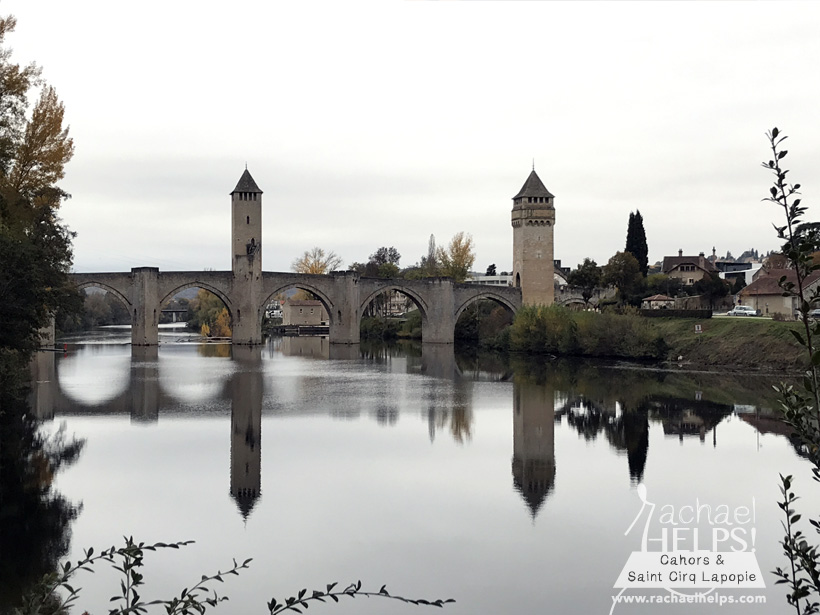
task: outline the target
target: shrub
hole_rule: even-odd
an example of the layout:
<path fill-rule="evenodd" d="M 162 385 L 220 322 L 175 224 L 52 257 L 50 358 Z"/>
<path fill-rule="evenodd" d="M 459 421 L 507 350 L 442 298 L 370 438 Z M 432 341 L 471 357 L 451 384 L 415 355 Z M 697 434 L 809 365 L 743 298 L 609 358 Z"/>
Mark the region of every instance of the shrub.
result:
<path fill-rule="evenodd" d="M 360 327 L 360 337 L 363 339 L 375 339 L 390 340 L 398 337 L 401 326 L 400 322 L 395 320 L 377 317 L 367 317 L 362 319 Z"/>
<path fill-rule="evenodd" d="M 573 312 L 561 306 L 525 306 L 517 314 L 509 335 L 510 349 L 524 352 L 643 359 L 659 359 L 665 357 L 668 349 L 663 339 L 651 329 L 649 323 L 637 315 L 637 309 L 626 307 L 618 311 L 610 310 L 602 313 L 590 312 Z"/>
<path fill-rule="evenodd" d="M 413 339 L 422 339 L 422 320 L 421 313 L 418 309 L 408 313 L 406 319 L 399 332 L 399 336 L 401 337 Z"/>

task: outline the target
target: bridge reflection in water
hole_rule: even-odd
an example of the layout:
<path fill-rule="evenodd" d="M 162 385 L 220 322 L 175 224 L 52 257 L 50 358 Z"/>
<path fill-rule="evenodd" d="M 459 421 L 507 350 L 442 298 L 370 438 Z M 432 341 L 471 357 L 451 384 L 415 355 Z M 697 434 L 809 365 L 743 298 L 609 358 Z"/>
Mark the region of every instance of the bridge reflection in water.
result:
<path fill-rule="evenodd" d="M 483 359 L 456 357 L 451 346 L 432 344 L 416 349 L 394 351 L 385 347 L 348 347 L 328 344 L 326 338 L 280 338 L 265 346 L 200 345 L 199 354 L 213 355 L 192 358 L 189 345 L 130 347 L 130 362 L 123 366 L 122 378 L 112 376 L 110 399 L 100 401 L 100 393 L 90 396 L 96 403 L 86 403 L 76 394 L 70 395 L 71 358 L 58 357 L 53 353 L 40 353 L 32 363 L 33 386 L 31 405 L 38 418 L 48 421 L 56 416 L 129 415 L 133 423 L 157 423 L 164 412 L 176 416 L 193 417 L 230 408 L 230 493 L 243 517 L 247 518 L 261 496 L 262 414 L 279 414 L 283 399 L 292 394 L 288 411 L 303 414 L 326 412 L 344 418 L 359 416 L 360 408 L 345 407 L 345 396 L 321 405 L 310 397 L 315 379 L 347 377 L 342 363 L 323 366 L 322 361 L 355 361 L 359 373 L 370 368 L 425 376 L 414 384 L 415 401 L 432 442 L 442 430 L 459 443 L 472 439 L 474 395 L 482 381 L 510 381 L 512 420 L 511 471 L 513 484 L 534 519 L 556 489 L 555 429 L 563 421 L 583 439 L 592 440 L 603 434 L 610 446 L 625 453 L 629 480 L 642 481 L 648 456 L 650 420 L 662 424 L 664 437 L 699 441 L 717 446 L 717 425 L 733 412 L 731 406 L 701 399 L 699 394 L 683 398 L 678 395 L 689 386 L 704 387 L 703 376 L 692 386 L 678 376 L 621 372 L 617 379 L 595 366 L 532 362 L 510 364 L 498 358 Z M 300 379 L 295 391 L 286 391 L 267 377 L 264 362 L 277 354 L 311 360 L 293 372 Z M 395 379 L 381 377 L 373 394 L 372 416 L 383 425 L 397 422 L 400 405 L 396 400 Z M 195 377 L 208 380 L 206 389 L 192 398 L 185 385 L 167 375 L 175 370 L 191 371 L 190 359 L 202 362 Z M 182 351 L 186 361 L 177 362 Z"/>

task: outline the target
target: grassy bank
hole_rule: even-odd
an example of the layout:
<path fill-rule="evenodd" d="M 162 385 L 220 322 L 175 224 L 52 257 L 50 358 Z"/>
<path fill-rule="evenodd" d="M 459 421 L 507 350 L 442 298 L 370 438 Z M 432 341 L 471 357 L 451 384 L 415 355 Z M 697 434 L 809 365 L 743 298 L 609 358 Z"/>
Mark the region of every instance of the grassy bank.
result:
<path fill-rule="evenodd" d="M 804 368 L 805 355 L 792 335 L 802 325 L 794 322 L 779 322 L 762 318 L 734 318 L 720 317 L 709 319 L 663 318 L 646 319 L 635 313 L 618 314 L 614 313 L 574 312 L 558 306 L 548 307 L 525 307 L 517 314 L 508 336 L 508 348 L 513 351 L 534 354 L 670 361 L 692 367 L 715 367 L 720 366 L 777 371 L 798 371 Z"/>
<path fill-rule="evenodd" d="M 696 366 L 733 366 L 759 369 L 793 371 L 805 368 L 805 353 L 792 335 L 791 330 L 800 330 L 801 324 L 794 322 L 779 322 L 762 318 L 744 318 L 718 317 L 704 320 L 690 319 L 653 319 L 651 326 L 665 341 L 669 348 L 669 357 L 674 360 L 681 356 L 683 363 Z M 695 333 L 695 324 L 701 325 L 702 333 Z"/>

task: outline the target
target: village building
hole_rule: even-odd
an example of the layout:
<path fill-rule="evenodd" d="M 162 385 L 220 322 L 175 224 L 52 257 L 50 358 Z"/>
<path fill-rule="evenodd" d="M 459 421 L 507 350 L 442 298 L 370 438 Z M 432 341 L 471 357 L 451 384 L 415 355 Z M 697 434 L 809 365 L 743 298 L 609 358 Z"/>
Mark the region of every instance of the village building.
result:
<path fill-rule="evenodd" d="M 683 285 L 690 286 L 707 276 L 717 272 L 716 268 L 712 262 L 706 258 L 703 252 L 700 252 L 698 256 L 687 256 L 683 255 L 683 251 L 679 250 L 678 256 L 665 256 L 663 260 L 662 269 L 662 273 L 672 278 L 679 279 Z"/>
<path fill-rule="evenodd" d="M 792 269 L 771 269 L 759 271 L 754 281 L 738 293 L 738 304 L 749 306 L 759 310 L 761 314 L 772 316 L 776 314 L 789 318 L 793 318 L 798 308 L 796 296 L 783 296 L 783 290 L 779 283 L 780 279 L 785 276 L 786 280 L 796 284 L 796 272 Z M 808 297 L 820 283 L 820 271 L 814 271 L 805 280 L 804 291 Z"/>
<path fill-rule="evenodd" d="M 321 302 L 317 300 L 288 300 L 283 303 L 282 310 L 283 325 L 293 325 L 322 326 L 328 324 L 328 315 Z"/>
<path fill-rule="evenodd" d="M 675 299 L 661 294 L 658 294 L 642 299 L 641 309 L 674 309 L 675 305 Z"/>

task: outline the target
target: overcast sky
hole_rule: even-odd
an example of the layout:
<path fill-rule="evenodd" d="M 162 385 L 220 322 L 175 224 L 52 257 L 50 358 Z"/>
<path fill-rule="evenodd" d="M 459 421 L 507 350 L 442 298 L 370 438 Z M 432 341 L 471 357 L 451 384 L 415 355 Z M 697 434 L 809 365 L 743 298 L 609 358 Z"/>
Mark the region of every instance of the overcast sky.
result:
<path fill-rule="evenodd" d="M 75 232 L 75 271 L 118 271 L 146 265 L 166 270 L 230 269 L 230 194 L 246 165 L 263 192 L 263 269 L 284 272 L 301 252 L 316 245 L 336 251 L 346 264 L 364 260 L 380 246 L 396 246 L 406 267 L 426 253 L 430 233 L 443 245 L 459 230 L 473 234 L 478 271 L 495 262 L 499 271 L 512 268 L 511 200 L 529 175 L 532 162 L 547 188 L 556 195 L 555 257 L 574 267 L 586 256 L 602 264 L 624 247 L 629 212 L 641 210 L 652 263 L 681 249 L 690 254 L 776 248 L 771 223 L 782 218 L 772 205 L 762 202 L 771 180 L 759 163 L 768 156 L 764 132 L 775 125 L 788 134 L 790 178 L 804 185 L 805 203 L 815 207 L 820 184 L 820 3 L 422 2 L 274 2 L 259 0 L 206 1 L 4 0 L 0 12 L 18 17 L 18 30 L 7 39 L 17 62 L 36 61 L 63 101 L 77 150 L 62 185 L 72 195 L 61 214 Z"/>

